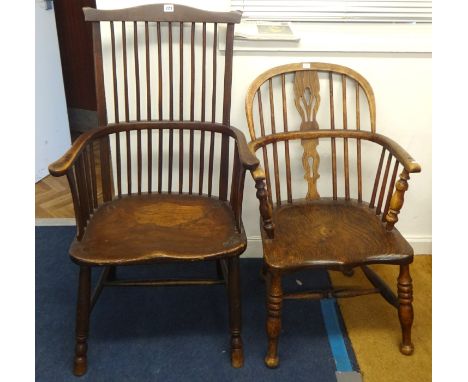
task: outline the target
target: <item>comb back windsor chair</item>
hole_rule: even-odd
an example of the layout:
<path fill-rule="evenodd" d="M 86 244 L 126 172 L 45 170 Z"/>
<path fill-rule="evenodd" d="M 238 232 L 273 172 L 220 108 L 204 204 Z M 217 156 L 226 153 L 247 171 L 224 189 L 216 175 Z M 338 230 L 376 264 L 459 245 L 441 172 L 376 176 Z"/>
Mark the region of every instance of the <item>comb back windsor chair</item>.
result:
<path fill-rule="evenodd" d="M 409 266 L 413 259 L 413 249 L 394 226 L 402 207 L 410 173 L 420 172 L 421 168 L 404 149 L 390 139 L 376 132 L 376 113 L 374 93 L 368 81 L 356 71 L 341 65 L 305 62 L 285 65 L 269 69 L 257 77 L 249 87 L 245 103 L 247 120 L 251 139 L 249 146 L 252 152 L 261 151 L 262 165 L 252 171 L 256 186 L 260 207 L 264 263 L 262 271 L 267 280 L 267 321 L 268 349 L 265 361 L 268 367 L 276 367 L 279 363 L 278 342 L 281 326 L 281 312 L 284 299 L 317 299 L 331 297 L 350 297 L 379 292 L 397 310 L 402 330 L 401 353 L 408 355 L 412 353 L 411 328 L 413 320 L 412 287 Z M 344 289 L 282 293 L 282 275 L 306 268 L 322 268 L 352 274 L 353 267 L 361 267 L 374 288 L 358 290 Z M 371 264 L 391 264 L 400 266 L 396 295 L 368 265 Z"/>
<path fill-rule="evenodd" d="M 245 170 L 256 165 L 257 161 L 249 151 L 243 134 L 230 125 L 233 31 L 241 16 L 240 12 L 210 12 L 175 4 L 169 9 L 163 3 L 116 10 L 84 9 L 85 20 L 92 22 L 99 127 L 80 136 L 64 156 L 48 167 L 53 176 L 67 176 L 72 194 L 77 224 L 77 235 L 69 251 L 72 260 L 80 266 L 76 324 L 75 375 L 83 375 L 87 369 L 87 343 L 90 313 L 104 286 L 227 285 L 228 292 L 232 367 L 243 366 L 239 269 L 239 257 L 246 249 L 246 238 L 241 218 L 242 199 Z M 161 262 L 192 262 L 206 260 L 216 261 L 218 278 L 179 280 L 122 280 L 117 277 L 116 267 Z M 91 296 L 91 267 L 103 267 L 102 274 Z M 226 40 L 225 57 L 221 60 L 217 48 L 218 38 Z"/>

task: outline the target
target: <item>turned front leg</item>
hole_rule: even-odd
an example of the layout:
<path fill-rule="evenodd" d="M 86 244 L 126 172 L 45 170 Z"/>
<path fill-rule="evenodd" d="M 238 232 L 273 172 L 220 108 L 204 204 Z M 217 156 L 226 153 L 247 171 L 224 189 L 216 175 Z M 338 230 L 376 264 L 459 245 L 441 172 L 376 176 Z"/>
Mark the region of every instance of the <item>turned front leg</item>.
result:
<path fill-rule="evenodd" d="M 243 345 L 241 337 L 241 309 L 240 284 L 239 257 L 234 257 L 229 259 L 228 267 L 229 313 L 229 320 L 231 335 L 231 363 L 233 367 L 238 368 L 242 367 L 244 362 L 243 349 Z"/>
<path fill-rule="evenodd" d="M 273 368 L 277 367 L 279 363 L 278 350 L 278 345 L 281 328 L 281 321 L 282 295 L 281 274 L 269 272 L 267 278 L 267 311 L 268 315 L 266 324 L 266 328 L 268 339 L 268 347 L 267 354 L 265 358 L 265 362 L 268 367 Z"/>
<path fill-rule="evenodd" d="M 397 287 L 398 291 L 398 302 L 399 300 L 398 314 L 402 331 L 402 342 L 400 346 L 400 351 L 405 355 L 410 355 L 414 352 L 414 347 L 411 341 L 411 330 L 414 316 L 412 303 L 413 299 L 413 294 L 412 281 L 409 270 L 409 265 L 401 265 L 399 274 Z"/>
<path fill-rule="evenodd" d="M 85 374 L 87 370 L 87 341 L 89 329 L 90 302 L 91 292 L 91 268 L 88 266 L 80 266 L 79 280 L 76 322 L 76 339 L 74 365 L 74 374 L 77 376 L 81 376 Z"/>

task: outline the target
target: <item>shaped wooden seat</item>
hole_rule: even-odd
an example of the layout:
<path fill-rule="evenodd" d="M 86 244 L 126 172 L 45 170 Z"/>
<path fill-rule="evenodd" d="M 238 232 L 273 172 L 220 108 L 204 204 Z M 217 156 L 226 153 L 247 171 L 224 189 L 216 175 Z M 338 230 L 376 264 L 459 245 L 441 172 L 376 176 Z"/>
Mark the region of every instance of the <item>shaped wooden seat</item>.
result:
<path fill-rule="evenodd" d="M 413 249 L 396 229 L 387 231 L 381 220 L 367 204 L 342 198 L 335 200 L 331 198 L 323 198 L 311 201 L 296 201 L 292 204 L 285 204 L 273 209 L 272 217 L 275 224 L 275 235 L 274 240 L 265 240 L 265 255 L 264 259 L 268 267 L 287 270 L 298 268 L 313 267 L 335 269 L 373 263 L 404 264 L 412 261 Z"/>
<path fill-rule="evenodd" d="M 394 227 L 401 209 L 411 173 L 419 172 L 421 168 L 402 147 L 387 137 L 376 133 L 376 115 L 374 94 L 370 85 L 364 77 L 350 68 L 330 63 L 303 62 L 271 68 L 258 76 L 249 87 L 245 102 L 247 119 L 251 138 L 249 145 L 252 152 L 258 152 L 262 163 L 252 173 L 256 186 L 260 207 L 264 263 L 262 274 L 267 278 L 267 322 L 268 348 L 265 360 L 268 367 L 275 367 L 279 364 L 278 343 L 281 326 L 281 312 L 283 299 L 314 299 L 334 297 L 350 297 L 379 292 L 397 310 L 402 330 L 401 353 L 408 355 L 412 353 L 411 328 L 413 320 L 412 287 L 409 266 L 413 259 L 413 249 Z M 342 288 L 320 291 L 282 292 L 282 274 L 306 268 L 322 268 L 352 274 L 352 268 L 359 266 L 375 288 L 355 290 Z M 397 296 L 367 264 L 400 265 L 400 274 L 397 281 Z"/>
<path fill-rule="evenodd" d="M 245 170 L 259 163 L 249 150 L 243 134 L 230 125 L 233 38 L 234 24 L 240 22 L 241 12 L 210 12 L 175 4 L 153 4 L 118 10 L 84 9 L 85 19 L 92 23 L 99 127 L 80 136 L 64 156 L 48 167 L 53 176 L 67 176 L 72 194 L 77 224 L 77 236 L 70 249 L 70 256 L 80 267 L 76 324 L 75 375 L 83 375 L 87 369 L 87 343 L 90 313 L 105 286 L 226 285 L 228 294 L 231 365 L 240 368 L 243 364 L 239 268 L 239 258 L 247 245 L 241 217 Z M 118 266 L 168 261 L 184 262 L 188 268 L 192 261 L 214 260 L 216 277 L 184 280 L 123 280 L 118 277 Z M 93 294 L 91 292 L 91 267 L 102 267 L 102 272 Z M 221 55 L 218 50 L 218 41 L 224 42 L 225 52 Z"/>
<path fill-rule="evenodd" d="M 231 207 L 228 202 L 196 195 L 144 194 L 123 197 L 102 205 L 93 216 L 81 240 L 75 240 L 70 249 L 70 255 L 76 262 L 92 265 L 125 265 L 157 261 L 178 260 L 205 260 L 238 255 L 244 251 L 247 243 L 245 233 L 236 229 L 236 221 Z M 121 223 L 116 225 L 116 220 Z"/>

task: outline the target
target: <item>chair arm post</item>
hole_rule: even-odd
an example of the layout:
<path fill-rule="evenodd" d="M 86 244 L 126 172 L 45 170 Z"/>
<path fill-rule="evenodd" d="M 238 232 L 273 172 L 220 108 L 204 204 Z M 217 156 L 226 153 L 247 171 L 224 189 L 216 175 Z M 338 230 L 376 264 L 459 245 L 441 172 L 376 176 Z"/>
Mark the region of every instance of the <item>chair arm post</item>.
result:
<path fill-rule="evenodd" d="M 408 180 L 410 179 L 409 174 L 407 170 L 403 170 L 400 175 L 400 179 L 396 182 L 395 187 L 395 191 L 391 199 L 390 204 L 386 218 L 386 230 L 391 231 L 398 220 L 398 215 L 403 205 L 404 201 L 404 194 L 408 189 Z"/>
<path fill-rule="evenodd" d="M 272 207 L 268 199 L 267 192 L 264 181 L 265 177 L 262 169 L 258 167 L 256 170 L 252 171 L 252 175 L 255 181 L 255 187 L 257 190 L 256 195 L 260 203 L 259 208 L 262 221 L 264 229 L 269 239 L 274 239 L 274 224 L 272 218 Z"/>

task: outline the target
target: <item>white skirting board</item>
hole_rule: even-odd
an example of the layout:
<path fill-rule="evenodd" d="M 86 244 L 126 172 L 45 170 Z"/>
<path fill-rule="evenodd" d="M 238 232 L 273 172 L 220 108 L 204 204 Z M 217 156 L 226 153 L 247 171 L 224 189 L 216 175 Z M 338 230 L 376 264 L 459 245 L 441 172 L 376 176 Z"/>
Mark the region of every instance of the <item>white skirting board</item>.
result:
<path fill-rule="evenodd" d="M 404 238 L 412 245 L 415 255 L 425 255 L 432 254 L 432 236 L 423 236 L 409 235 Z M 248 246 L 245 252 L 242 256 L 248 258 L 253 258 L 262 257 L 262 245 L 260 236 L 252 236 L 248 238 Z M 44 219 L 36 219 L 36 226 L 54 226 L 67 225 L 65 226 L 75 225 L 75 218 L 46 218 Z"/>

